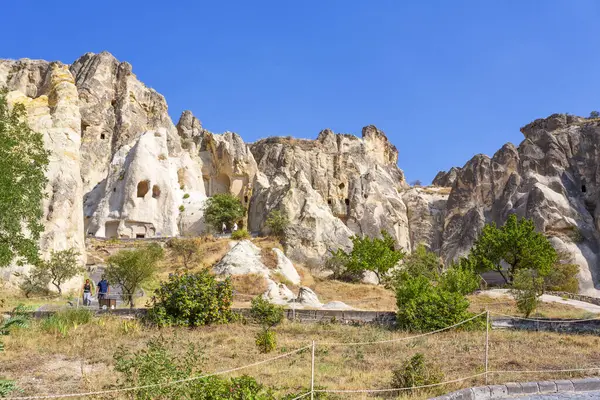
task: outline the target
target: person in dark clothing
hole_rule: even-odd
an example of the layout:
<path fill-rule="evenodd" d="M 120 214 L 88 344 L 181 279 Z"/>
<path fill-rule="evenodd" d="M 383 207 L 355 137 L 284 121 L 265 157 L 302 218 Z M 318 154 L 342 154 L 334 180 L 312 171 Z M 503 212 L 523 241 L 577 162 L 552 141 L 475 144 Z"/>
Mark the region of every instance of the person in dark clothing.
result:
<path fill-rule="evenodd" d="M 98 300 L 107 298 L 108 293 L 109 295 L 110 286 L 108 282 L 104 276 L 103 276 L 101 281 L 99 281 L 97 285 L 98 289 Z"/>
<path fill-rule="evenodd" d="M 83 302 L 84 306 L 88 306 L 91 305 L 91 300 L 93 292 L 93 287 L 89 279 L 86 279 L 84 284 L 83 287 Z"/>

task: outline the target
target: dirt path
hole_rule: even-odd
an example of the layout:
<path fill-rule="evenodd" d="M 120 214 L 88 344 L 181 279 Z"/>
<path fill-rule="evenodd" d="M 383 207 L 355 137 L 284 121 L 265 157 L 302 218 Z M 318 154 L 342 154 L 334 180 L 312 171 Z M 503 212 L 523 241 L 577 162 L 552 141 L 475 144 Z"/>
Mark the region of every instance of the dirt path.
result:
<path fill-rule="evenodd" d="M 540 300 L 547 303 L 552 303 L 552 302 L 564 304 L 577 308 L 581 309 L 588 312 L 595 313 L 600 313 L 600 306 L 576 300 L 568 299 L 564 299 L 558 296 L 545 294 L 541 296 Z M 509 289 L 492 289 L 479 293 L 478 295 L 486 296 L 494 298 L 498 298 L 507 297 L 512 298 Z"/>

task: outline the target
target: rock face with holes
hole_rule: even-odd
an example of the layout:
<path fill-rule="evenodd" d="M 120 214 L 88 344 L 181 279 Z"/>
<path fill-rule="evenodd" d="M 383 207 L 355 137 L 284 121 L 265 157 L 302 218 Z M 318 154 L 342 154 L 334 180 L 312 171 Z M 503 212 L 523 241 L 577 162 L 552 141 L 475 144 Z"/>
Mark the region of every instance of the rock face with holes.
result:
<path fill-rule="evenodd" d="M 349 237 L 353 234 L 379 236 L 382 229 L 392 234 L 399 246 L 410 250 L 410 242 L 406 209 L 401 193 L 407 186 L 402 172 L 397 166 L 398 152 L 383 133 L 372 125 L 362 129 L 362 139 L 351 135 L 335 134 L 330 130 L 323 130 L 315 141 L 283 138 L 270 138 L 259 141 L 252 145 L 251 149 L 258 164 L 259 173 L 255 181 L 249 212 L 249 226 L 254 231 L 268 231 L 265 222 L 269 212 L 276 209 L 284 210 L 292 224 L 285 234 L 289 253 L 293 258 L 320 263 L 330 249 L 349 248 L 351 244 Z"/>
<path fill-rule="evenodd" d="M 75 82 L 67 66 L 60 63 L 52 63 L 36 60 L 6 61 L 0 59 L 0 86 L 5 86 L 9 91 L 7 98 L 9 105 L 20 103 L 25 105 L 28 113 L 28 123 L 32 129 L 43 134 L 46 147 L 50 152 L 50 161 L 47 173 L 48 183 L 46 189 L 48 195 L 43 204 L 43 222 L 45 229 L 41 239 L 41 248 L 44 253 L 48 253 L 50 249 L 61 250 L 74 247 L 82 254 L 82 262 L 85 262 L 85 245 L 83 235 L 83 222 L 82 203 L 83 193 L 80 169 L 81 162 L 80 145 L 80 123 L 81 119 Z M 27 266 L 2 269 L 3 278 L 9 279 L 15 270 L 26 270 Z M 76 280 L 64 285 L 67 290 L 79 284 Z"/>
<path fill-rule="evenodd" d="M 492 158 L 477 154 L 458 171 L 447 202 L 443 237 L 442 254 L 445 259 L 452 259 L 467 252 L 485 223 L 490 222 L 502 224 L 510 213 L 533 219 L 536 229 L 549 235 L 556 249 L 569 251 L 580 266 L 580 292 L 592 295 L 598 295 L 597 285 L 600 278 L 598 255 L 600 248 L 600 206 L 600 175 L 597 170 L 600 157 L 600 121 L 560 114 L 556 114 L 544 119 L 539 119 L 520 129 L 526 138 L 518 148 L 511 144 L 504 145 Z"/>

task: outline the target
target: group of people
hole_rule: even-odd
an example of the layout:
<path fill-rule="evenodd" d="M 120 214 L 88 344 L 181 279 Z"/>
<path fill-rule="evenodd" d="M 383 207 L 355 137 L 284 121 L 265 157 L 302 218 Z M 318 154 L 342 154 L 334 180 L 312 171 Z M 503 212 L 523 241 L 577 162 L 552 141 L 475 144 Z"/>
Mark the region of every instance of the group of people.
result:
<path fill-rule="evenodd" d="M 86 279 L 83 286 L 83 303 L 85 307 L 91 305 L 92 298 L 94 293 L 94 286 L 90 279 Z M 110 291 L 110 284 L 103 275 L 101 280 L 97 284 L 97 295 L 98 301 L 107 297 Z"/>
<path fill-rule="evenodd" d="M 234 222 L 234 223 L 231 230 L 232 233 L 238 230 L 238 226 L 236 222 Z M 222 223 L 222 233 L 225 234 L 227 229 L 227 225 L 224 223 Z"/>

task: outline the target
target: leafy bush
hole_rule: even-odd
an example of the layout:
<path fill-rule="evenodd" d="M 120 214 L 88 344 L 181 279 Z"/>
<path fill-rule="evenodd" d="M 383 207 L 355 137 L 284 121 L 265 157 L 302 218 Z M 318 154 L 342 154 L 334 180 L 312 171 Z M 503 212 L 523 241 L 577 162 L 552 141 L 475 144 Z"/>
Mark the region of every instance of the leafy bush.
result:
<path fill-rule="evenodd" d="M 517 303 L 517 309 L 527 317 L 536 309 L 539 302 L 539 296 L 543 295 L 544 283 L 544 278 L 539 276 L 535 270 L 519 270 L 515 273 L 511 291 Z"/>
<path fill-rule="evenodd" d="M 49 333 L 59 336 L 66 337 L 71 329 L 75 329 L 79 326 L 87 324 L 91 322 L 93 318 L 93 314 L 90 310 L 84 309 L 67 309 L 56 313 L 43 320 L 40 325 L 41 329 Z"/>
<path fill-rule="evenodd" d="M 180 212 L 184 212 L 185 211 L 185 207 L 184 205 L 180 205 L 178 209 L 179 209 Z"/>
<path fill-rule="evenodd" d="M 590 112 L 589 118 L 592 119 L 600 118 L 600 112 L 595 110 Z"/>
<path fill-rule="evenodd" d="M 475 271 L 473 263 L 469 258 L 462 258 L 457 262 L 452 264 L 442 275 L 439 284 L 441 288 L 447 291 L 466 295 L 472 293 L 480 287 L 481 278 Z"/>
<path fill-rule="evenodd" d="M 217 194 L 207 199 L 206 206 L 204 213 L 205 221 L 218 231 L 220 231 L 223 224 L 230 226 L 235 222 L 243 218 L 246 212 L 244 207 L 238 198 L 230 194 Z"/>
<path fill-rule="evenodd" d="M 171 325 L 192 327 L 205 325 L 227 323 L 235 319 L 235 315 L 230 309 L 233 297 L 233 289 L 229 279 L 219 282 L 206 270 L 195 273 L 171 274 L 166 282 L 161 282 L 160 287 L 156 290 L 151 302 L 151 307 L 148 312 L 148 320 L 160 326 L 167 326 Z"/>
<path fill-rule="evenodd" d="M 132 309 L 134 306 L 134 295 L 142 286 L 153 278 L 157 271 L 157 265 L 163 258 L 164 252 L 160 245 L 154 243 L 135 250 L 121 250 L 116 254 L 108 258 L 108 265 L 105 271 L 105 278 L 114 285 L 118 285 L 122 287 L 122 298 L 129 303 Z"/>
<path fill-rule="evenodd" d="M 419 244 L 412 253 L 408 254 L 403 260 L 402 267 L 397 269 L 392 272 L 386 281 L 386 286 L 389 288 L 393 288 L 397 285 L 402 283 L 402 280 L 409 276 L 415 277 L 419 276 L 423 276 L 431 280 L 437 281 L 440 277 L 443 267 L 439 256 L 433 252 L 431 252 L 424 244 Z"/>
<path fill-rule="evenodd" d="M 276 348 L 276 334 L 274 331 L 266 329 L 261 329 L 256 335 L 256 339 L 255 343 L 262 353 L 268 353 L 272 351 Z"/>
<path fill-rule="evenodd" d="M 332 271 L 331 278 L 337 280 L 348 282 L 360 282 L 364 275 L 364 271 L 350 270 L 347 267 L 349 260 L 349 255 L 345 252 L 340 249 L 331 253 L 333 254 L 326 260 L 325 265 L 326 270 Z"/>
<path fill-rule="evenodd" d="M 250 315 L 255 321 L 266 329 L 270 329 L 280 323 L 284 317 L 284 308 L 281 306 L 273 304 L 261 296 L 257 296 L 251 300 L 251 306 Z"/>
<path fill-rule="evenodd" d="M 173 238 L 168 242 L 168 246 L 172 251 L 175 256 L 179 260 L 183 263 L 184 268 L 190 268 L 199 263 L 201 258 L 203 254 L 196 239 L 186 238 Z"/>
<path fill-rule="evenodd" d="M 425 276 L 414 277 L 406 274 L 404 279 L 396 286 L 397 311 L 397 323 L 399 328 L 415 331 L 429 331 L 444 328 L 470 318 L 472 314 L 468 312 L 469 302 L 462 294 L 446 290 L 440 285 L 435 285 Z"/>
<path fill-rule="evenodd" d="M 61 285 L 65 282 L 79 274 L 83 273 L 84 271 L 79 259 L 80 253 L 74 248 L 69 249 L 60 251 L 53 251 L 52 249 L 50 259 L 46 261 L 42 261 L 35 269 L 40 269 L 47 272 L 50 278 L 50 282 L 55 286 L 60 296 L 62 293 Z"/>
<path fill-rule="evenodd" d="M 579 282 L 576 275 L 579 273 L 579 265 L 572 263 L 572 256 L 568 253 L 561 252 L 558 255 L 559 260 L 554 266 L 551 272 L 546 276 L 544 276 L 544 285 L 546 290 L 567 292 L 574 293 L 578 293 L 579 289 Z"/>
<path fill-rule="evenodd" d="M 187 193 L 186 192 L 183 196 L 183 199 L 186 199 L 190 197 L 191 196 Z"/>
<path fill-rule="evenodd" d="M 392 379 L 391 386 L 394 388 L 401 388 L 416 387 L 436 384 L 443 381 L 443 373 L 438 368 L 431 364 L 426 363 L 424 355 L 420 353 L 417 353 L 406 362 L 405 365 L 392 371 Z"/>
<path fill-rule="evenodd" d="M 51 293 L 48 287 L 50 283 L 51 278 L 47 270 L 37 267 L 33 267 L 28 274 L 14 273 L 14 275 L 20 278 L 19 288 L 28 299 L 30 295 L 45 296 L 49 296 Z"/>
<path fill-rule="evenodd" d="M 242 400 L 275 400 L 272 391 L 249 376 L 242 376 L 237 378 L 225 379 L 217 376 L 193 379 L 183 384 L 173 385 L 163 385 L 173 381 L 192 378 L 201 374 L 197 364 L 202 359 L 202 353 L 198 351 L 194 345 L 190 345 L 185 355 L 174 354 L 166 347 L 164 338 L 160 337 L 148 342 L 145 349 L 133 352 L 123 347 L 119 348 L 114 356 L 115 362 L 115 370 L 121 374 L 122 379 L 118 382 L 122 387 L 143 386 L 144 388 L 132 391 L 133 398 L 142 400 L 157 399 Z M 146 387 L 159 384 L 164 384 L 159 386 Z"/>
<path fill-rule="evenodd" d="M 231 235 L 231 239 L 235 240 L 239 240 L 248 239 L 251 237 L 249 233 L 246 229 L 241 229 L 234 231 Z"/>
<path fill-rule="evenodd" d="M 284 236 L 286 230 L 289 225 L 289 221 L 285 213 L 279 210 L 274 210 L 270 212 L 266 221 L 266 224 L 270 231 L 270 233 L 280 238 Z"/>
<path fill-rule="evenodd" d="M 30 309 L 24 305 L 20 304 L 12 310 L 11 315 L 7 318 L 3 319 L 0 316 L 0 335 L 8 335 L 13 328 L 24 328 L 28 327 L 31 319 L 31 317 L 29 313 Z M 4 350 L 4 345 L 0 340 L 0 352 Z"/>

